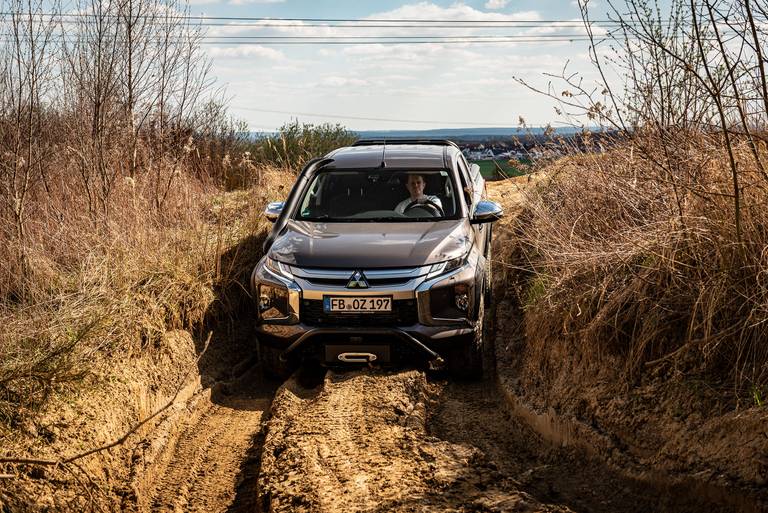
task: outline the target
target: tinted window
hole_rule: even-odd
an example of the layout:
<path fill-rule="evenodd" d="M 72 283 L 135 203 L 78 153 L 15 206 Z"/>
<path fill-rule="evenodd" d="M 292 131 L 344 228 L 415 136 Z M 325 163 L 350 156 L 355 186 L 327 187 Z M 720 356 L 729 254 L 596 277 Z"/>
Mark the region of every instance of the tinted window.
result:
<path fill-rule="evenodd" d="M 457 190 L 449 172 L 445 170 L 386 170 L 333 170 L 321 171 L 314 176 L 300 201 L 296 219 L 304 220 L 353 222 L 358 221 L 433 221 L 437 219 L 455 218 L 457 212 L 455 191 Z M 408 185 L 409 180 L 417 184 L 416 190 L 422 190 L 422 196 L 414 201 Z"/>

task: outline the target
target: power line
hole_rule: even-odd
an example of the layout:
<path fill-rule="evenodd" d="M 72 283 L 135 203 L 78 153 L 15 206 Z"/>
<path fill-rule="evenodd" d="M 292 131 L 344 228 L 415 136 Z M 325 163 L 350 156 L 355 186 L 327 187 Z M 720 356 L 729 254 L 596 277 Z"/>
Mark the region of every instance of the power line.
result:
<path fill-rule="evenodd" d="M 587 34 L 552 34 L 530 35 L 520 35 L 487 34 L 483 35 L 461 35 L 449 36 L 429 35 L 367 36 L 273 36 L 269 35 L 263 36 L 250 36 L 246 35 L 232 36 L 203 36 L 203 39 L 224 39 L 269 40 L 337 40 L 369 40 L 376 39 L 387 40 L 410 39 L 432 39 L 436 40 L 449 39 L 546 39 L 564 38 L 569 40 L 575 38 L 588 38 Z"/>
<path fill-rule="evenodd" d="M 571 42 L 589 42 L 590 38 L 584 37 L 582 38 L 550 39 L 509 39 L 503 40 L 497 39 L 475 40 L 461 39 L 427 41 L 429 40 L 383 41 L 340 41 L 336 40 L 324 41 L 242 41 L 238 42 L 216 41 L 202 41 L 201 44 L 210 45 L 216 44 L 220 45 L 243 46 L 253 45 L 268 46 L 293 45 L 397 45 L 420 44 L 492 44 L 515 43 L 537 43 L 541 44 L 546 43 Z"/>
<path fill-rule="evenodd" d="M 438 28 L 450 28 L 454 30 L 460 30 L 476 28 L 492 29 L 511 28 L 541 28 L 543 24 L 531 24 L 521 25 L 517 24 L 488 26 L 486 25 L 438 25 L 428 24 L 424 25 L 412 24 L 365 24 L 361 25 L 353 24 L 299 24 L 293 23 L 289 24 L 271 23 L 215 23 L 201 22 L 199 26 L 230 27 L 282 28 L 284 27 L 291 28 L 366 28 L 427 28 L 431 29 Z M 560 28 L 579 28 L 583 27 L 583 23 L 579 22 L 561 22 L 555 27 Z M 76 21 L 70 21 L 69 23 L 76 23 Z"/>
<path fill-rule="evenodd" d="M 541 44 L 571 42 L 590 42 L 589 38 L 583 37 L 581 38 L 546 39 L 452 39 L 430 40 L 362 41 L 329 40 L 311 41 L 237 41 L 201 40 L 198 44 L 207 45 L 218 45 L 227 47 L 246 46 L 294 46 L 299 45 L 312 46 L 341 45 L 345 46 L 366 45 L 379 45 L 383 46 L 398 45 L 415 45 L 426 44 L 441 45 L 460 44 L 464 45 L 515 44 Z M 77 38 L 64 38 L 48 38 L 48 42 L 71 43 L 89 42 L 89 39 Z M 3 39 L 0 43 L 15 43 L 14 39 Z M 171 44 L 186 41 L 184 40 L 171 40 Z"/>
<path fill-rule="evenodd" d="M 171 19 L 197 20 L 238 21 L 253 21 L 276 22 L 286 21 L 293 22 L 328 23 L 438 23 L 461 24 L 469 23 L 490 24 L 517 24 L 526 23 L 542 25 L 547 24 L 568 22 L 573 23 L 582 23 L 581 20 L 567 19 L 551 19 L 547 20 L 525 19 L 512 19 L 498 20 L 476 19 L 461 20 L 451 19 L 433 19 L 419 18 L 415 19 L 359 18 L 293 18 L 259 17 L 214 16 L 200 15 L 167 15 L 159 14 L 137 15 L 128 15 L 133 19 L 154 19 L 158 18 Z M 80 12 L 76 13 L 66 13 L 54 12 L 50 13 L 36 12 L 0 12 L 0 16 L 10 16 L 14 15 L 23 17 L 34 16 L 59 17 L 113 17 L 124 18 L 125 14 L 97 13 Z M 619 24 L 618 20 L 605 19 L 601 20 L 590 20 L 589 23 L 598 23 Z M 669 23 L 669 20 L 658 20 L 664 23 Z"/>
<path fill-rule="evenodd" d="M 424 124 L 439 125 L 456 125 L 466 127 L 474 126 L 475 127 L 484 127 L 511 128 L 515 123 L 503 125 L 504 124 L 496 124 L 456 121 L 420 120 L 367 117 L 327 114 L 300 112 L 295 112 L 265 109 L 245 107 L 232 107 L 238 110 L 287 115 L 296 117 L 300 116 L 337 119 L 366 121 Z"/>
<path fill-rule="evenodd" d="M 208 27 L 260 28 L 323 28 L 346 29 L 393 28 L 407 29 L 418 28 L 426 29 L 449 28 L 453 30 L 485 29 L 490 30 L 509 28 L 580 28 L 584 27 L 583 22 L 565 21 L 543 24 L 518 24 L 480 25 L 449 25 L 419 24 L 415 22 L 411 24 L 309 24 L 257 23 L 248 22 L 236 23 L 221 23 L 200 21 L 193 26 Z M 70 20 L 59 20 L 63 24 L 73 24 L 94 23 L 94 20 L 87 19 L 85 20 L 74 19 Z M 609 28 L 616 29 L 622 26 L 617 24 L 599 24 L 597 28 Z M 157 17 L 153 21 L 160 25 L 168 25 L 171 23 L 165 23 L 166 17 Z M 0 24 L 4 21 L 0 19 Z"/>

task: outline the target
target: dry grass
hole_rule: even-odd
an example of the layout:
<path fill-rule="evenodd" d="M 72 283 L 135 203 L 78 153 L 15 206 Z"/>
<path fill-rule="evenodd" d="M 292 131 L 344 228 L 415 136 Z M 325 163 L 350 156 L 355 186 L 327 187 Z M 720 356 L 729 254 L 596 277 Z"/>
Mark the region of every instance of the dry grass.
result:
<path fill-rule="evenodd" d="M 25 273 L 19 255 L 23 253 L 14 240 L 11 219 L 2 220 L 0 266 L 0 431 L 20 425 L 53 396 L 81 383 L 88 376 L 103 375 L 116 358 L 130 358 L 160 350 L 165 331 L 174 329 L 201 330 L 247 304 L 247 274 L 261 254 L 260 242 L 268 225 L 261 215 L 266 200 L 284 196 L 283 190 L 292 180 L 292 174 L 264 167 L 258 171 L 264 185 L 228 193 L 190 174 L 180 172 L 162 210 L 153 209 L 152 180 L 149 175 L 123 179 L 112 196 L 110 217 L 95 219 L 88 214 L 83 193 L 75 180 L 68 179 L 65 171 L 55 178 L 53 187 L 31 199 L 27 237 L 23 252 Z"/>
<path fill-rule="evenodd" d="M 768 211 L 766 207 L 768 182 L 758 173 L 747 144 L 736 147 L 743 193 L 741 243 L 736 236 L 731 179 L 725 152 L 718 137 L 684 133 L 674 147 L 648 133 L 632 142 L 621 143 L 607 152 L 564 159 L 546 168 L 550 179 L 528 193 L 527 209 L 519 218 L 520 243 L 513 264 L 528 268 L 527 285 L 519 297 L 526 311 L 527 330 L 534 346 L 563 335 L 571 341 L 574 361 L 598 362 L 607 354 L 624 362 L 618 376 L 631 383 L 652 367 L 667 366 L 674 371 L 702 373 L 731 384 L 743 398 L 768 383 L 768 286 L 765 278 L 768 267 Z M 664 151 L 665 146 L 677 152 L 672 160 Z M 674 163 L 665 169 L 660 163 Z"/>

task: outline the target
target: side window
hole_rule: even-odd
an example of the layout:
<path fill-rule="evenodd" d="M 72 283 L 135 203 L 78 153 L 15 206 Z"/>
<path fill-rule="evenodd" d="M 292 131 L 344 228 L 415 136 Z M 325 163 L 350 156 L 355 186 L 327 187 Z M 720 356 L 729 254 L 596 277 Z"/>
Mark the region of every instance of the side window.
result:
<path fill-rule="evenodd" d="M 462 154 L 457 158 L 462 189 L 464 190 L 464 196 L 466 200 L 468 206 L 472 204 L 473 188 L 469 173 L 469 168 Z"/>
<path fill-rule="evenodd" d="M 479 166 L 475 164 L 469 166 L 470 175 L 470 179 L 472 184 L 474 201 L 478 202 L 481 200 L 484 193 L 484 179 L 481 174 Z"/>
<path fill-rule="evenodd" d="M 300 209 L 300 213 L 301 217 L 311 217 L 315 214 L 314 210 L 316 210 L 317 205 L 322 202 L 321 193 L 322 187 L 325 181 L 326 175 L 320 173 L 316 178 L 305 196 Z"/>

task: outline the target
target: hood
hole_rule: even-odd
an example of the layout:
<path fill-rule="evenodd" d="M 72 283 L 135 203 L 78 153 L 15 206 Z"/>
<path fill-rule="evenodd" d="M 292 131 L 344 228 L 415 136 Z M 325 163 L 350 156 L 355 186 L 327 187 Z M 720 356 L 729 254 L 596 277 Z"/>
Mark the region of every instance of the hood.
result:
<path fill-rule="evenodd" d="M 270 257 L 281 262 L 302 267 L 335 268 L 389 268 L 412 267 L 432 264 L 458 257 L 467 253 L 471 246 L 471 228 L 467 219 L 430 222 L 371 223 L 321 223 L 289 220 L 283 233 L 275 239 L 269 253 Z"/>

